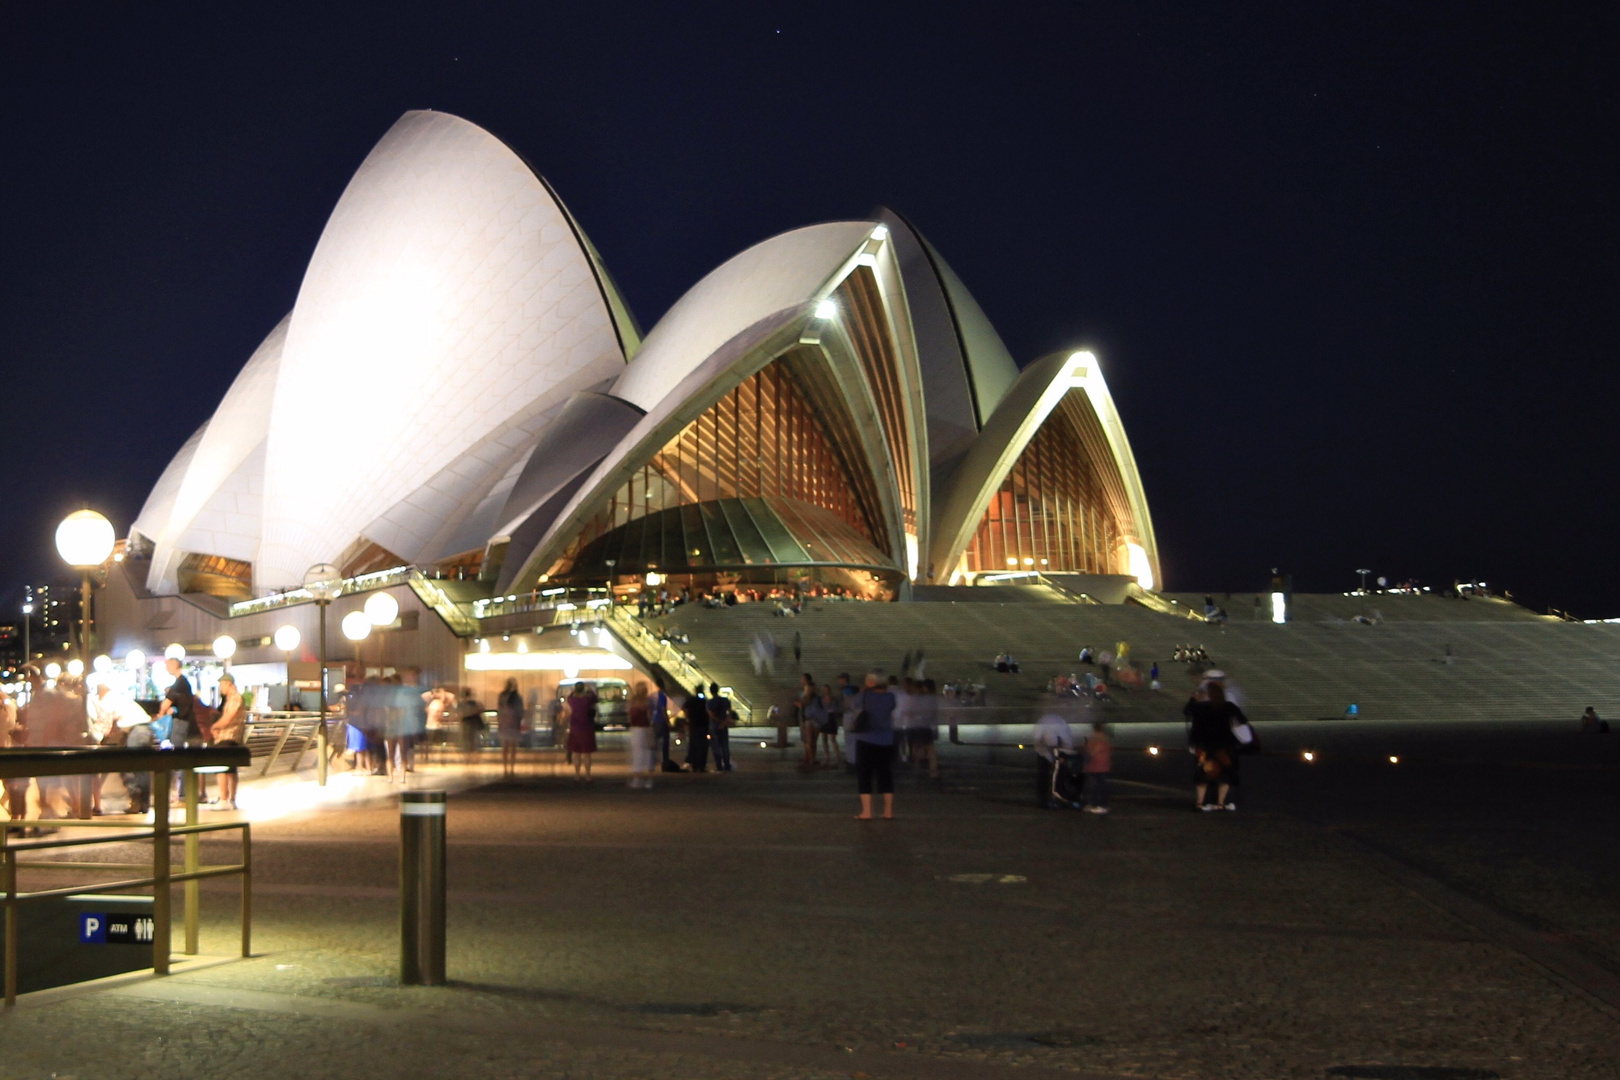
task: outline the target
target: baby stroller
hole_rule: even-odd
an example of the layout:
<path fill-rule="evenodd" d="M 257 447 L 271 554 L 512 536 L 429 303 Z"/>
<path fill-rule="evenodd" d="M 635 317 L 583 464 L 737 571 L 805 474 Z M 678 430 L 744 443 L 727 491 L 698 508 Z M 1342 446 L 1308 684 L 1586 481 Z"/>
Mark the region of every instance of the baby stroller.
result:
<path fill-rule="evenodd" d="M 1085 759 L 1083 751 L 1057 749 L 1052 769 L 1049 796 L 1051 806 L 1081 807 L 1084 782 L 1083 764 Z"/>

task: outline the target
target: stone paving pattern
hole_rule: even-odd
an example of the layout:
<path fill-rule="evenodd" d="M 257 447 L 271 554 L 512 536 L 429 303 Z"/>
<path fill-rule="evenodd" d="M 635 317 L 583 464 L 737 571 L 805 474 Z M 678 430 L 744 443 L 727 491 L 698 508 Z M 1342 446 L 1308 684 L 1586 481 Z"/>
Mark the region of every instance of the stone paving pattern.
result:
<path fill-rule="evenodd" d="M 1507 815 L 1465 828 L 1476 762 L 1447 763 L 1440 744 L 1384 729 L 1380 742 L 1419 755 L 1408 772 L 1375 769 L 1373 727 L 1335 748 L 1345 764 L 1317 771 L 1299 763 L 1294 729 L 1269 729 L 1271 757 L 1253 762 L 1243 811 L 1194 814 L 1184 787 L 1186 755 L 1131 752 L 1172 729 L 1122 729 L 1115 811 L 1107 818 L 1030 807 L 1028 755 L 1011 748 L 945 747 L 945 782 L 903 777 L 897 822 L 854 823 L 853 781 L 839 771 L 800 772 L 780 751 L 739 746 L 737 774 L 667 777 L 652 793 L 626 790 L 614 752 L 589 787 L 556 775 L 554 756 L 514 784 L 459 776 L 450 814 L 450 987 L 397 986 L 397 811 L 387 800 L 257 825 L 255 958 L 24 1005 L 0 1020 L 0 1077 L 633 1077 L 1322 1077 L 1336 1065 L 1399 1064 L 1481 1069 L 1509 1078 L 1616 1076 L 1617 1010 L 1388 877 L 1360 854 L 1360 839 L 1428 859 L 1433 829 L 1449 836 L 1426 866 L 1448 882 L 1499 845 L 1560 883 L 1552 900 L 1527 900 L 1512 876 L 1486 899 L 1518 918 L 1581 927 L 1572 938 L 1608 963 L 1611 882 L 1581 860 L 1613 855 L 1577 823 L 1595 813 L 1612 821 L 1614 747 L 1539 730 L 1475 742 L 1546 809 L 1534 821 L 1569 834 L 1568 850 L 1514 841 Z M 226 954 L 233 947 L 234 885 L 206 888 L 204 952 Z"/>

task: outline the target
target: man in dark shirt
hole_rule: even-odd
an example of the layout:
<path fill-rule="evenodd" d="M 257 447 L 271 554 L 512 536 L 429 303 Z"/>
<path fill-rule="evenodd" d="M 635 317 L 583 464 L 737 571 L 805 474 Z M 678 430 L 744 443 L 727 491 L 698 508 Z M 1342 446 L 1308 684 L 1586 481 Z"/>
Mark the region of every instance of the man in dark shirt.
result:
<path fill-rule="evenodd" d="M 706 772 L 709 752 L 709 719 L 706 700 L 701 683 L 694 693 L 685 700 L 683 713 L 686 720 L 688 737 L 687 764 L 691 772 Z"/>
<path fill-rule="evenodd" d="M 171 717 L 169 741 L 174 748 L 183 748 L 196 737 L 195 714 L 195 700 L 190 683 L 182 673 L 181 661 L 171 657 L 164 662 L 167 673 L 175 679 L 166 692 L 158 713 L 159 718 L 166 715 Z"/>
<path fill-rule="evenodd" d="M 710 687 L 710 694 L 707 707 L 712 748 L 717 771 L 732 771 L 732 766 L 729 748 L 729 733 L 731 714 L 729 699 L 722 695 L 720 686 L 714 682 Z"/>

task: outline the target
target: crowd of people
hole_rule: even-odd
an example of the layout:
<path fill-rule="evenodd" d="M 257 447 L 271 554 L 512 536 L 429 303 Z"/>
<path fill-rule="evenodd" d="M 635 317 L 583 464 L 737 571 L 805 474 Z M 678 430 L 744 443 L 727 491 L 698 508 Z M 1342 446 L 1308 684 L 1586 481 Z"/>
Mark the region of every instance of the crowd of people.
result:
<path fill-rule="evenodd" d="M 180 661 L 170 658 L 165 665 L 171 682 L 153 713 L 103 680 L 91 689 L 83 677 L 65 674 L 49 681 L 36 665 L 25 665 L 21 672 L 27 688 L 25 704 L 10 695 L 0 690 L 0 747 L 69 748 L 112 746 L 175 748 L 200 745 L 241 746 L 245 735 L 248 708 L 229 673 L 220 678 L 218 707 L 205 706 L 196 699 Z M 12 821 L 27 817 L 31 786 L 39 820 L 104 814 L 102 797 L 106 776 L 94 775 L 88 790 L 89 806 L 82 805 L 85 794 L 76 782 L 51 777 L 7 779 L 2 787 L 5 806 Z M 151 773 L 121 773 L 129 813 L 146 813 L 152 808 Z M 234 768 L 220 775 L 218 798 L 208 798 L 206 775 L 198 777 L 203 804 L 223 810 L 237 810 L 238 777 Z M 180 776 L 175 775 L 176 792 L 155 794 L 168 801 L 177 801 Z"/>

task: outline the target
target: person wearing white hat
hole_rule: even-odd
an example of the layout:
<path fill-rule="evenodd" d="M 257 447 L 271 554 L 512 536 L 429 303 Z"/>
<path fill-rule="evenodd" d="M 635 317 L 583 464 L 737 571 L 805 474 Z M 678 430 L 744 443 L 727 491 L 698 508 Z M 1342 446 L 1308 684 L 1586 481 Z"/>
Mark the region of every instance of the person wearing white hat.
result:
<path fill-rule="evenodd" d="M 113 689 L 106 681 L 98 685 L 92 709 L 98 729 L 105 723 L 110 734 L 115 730 L 123 736 L 124 745 L 131 749 L 151 748 L 153 742 L 151 727 L 152 717 L 133 699 Z M 146 772 L 121 773 L 128 799 L 128 813 L 144 813 L 149 807 L 151 774 Z M 119 735 L 110 735 L 116 740 Z"/>

